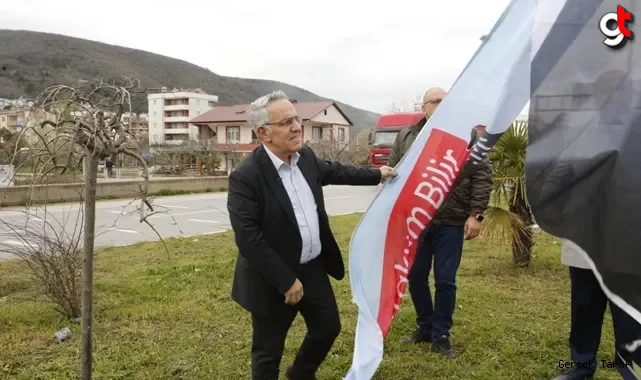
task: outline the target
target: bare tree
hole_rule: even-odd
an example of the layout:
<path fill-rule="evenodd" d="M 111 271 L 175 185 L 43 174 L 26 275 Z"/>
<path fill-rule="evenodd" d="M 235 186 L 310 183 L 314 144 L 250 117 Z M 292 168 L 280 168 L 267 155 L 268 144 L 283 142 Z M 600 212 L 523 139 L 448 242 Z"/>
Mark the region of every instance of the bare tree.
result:
<path fill-rule="evenodd" d="M 140 223 L 146 223 L 162 239 L 155 228 L 148 222 L 148 217 L 156 213 L 148 197 L 148 169 L 147 164 L 140 154 L 134 137 L 130 131 L 128 122 L 123 121 L 123 112 L 131 112 L 131 98 L 137 94 L 144 94 L 148 91 L 141 87 L 138 79 L 123 78 L 115 84 L 102 81 L 81 83 L 76 87 L 61 85 L 49 87 L 36 98 L 37 109 L 44 115 L 53 116 L 47 117 L 36 125 L 29 126 L 22 131 L 20 137 L 35 136 L 37 141 L 30 149 L 27 159 L 18 166 L 18 170 L 29 166 L 34 169 L 35 178 L 45 182 L 51 173 L 64 173 L 82 167 L 84 177 L 83 210 L 84 214 L 83 227 L 82 307 L 81 314 L 81 380 L 90 380 L 92 373 L 92 345 L 93 261 L 95 244 L 96 196 L 96 187 L 99 161 L 109 158 L 113 161 L 117 155 L 123 154 L 136 160 L 142 168 L 143 181 L 139 184 L 137 197 L 139 204 L 136 211 L 139 215 Z M 49 241 L 41 236 L 40 241 Z"/>
<path fill-rule="evenodd" d="M 152 161 L 154 165 L 158 165 L 159 172 L 170 174 L 182 174 L 188 169 L 193 168 L 201 174 L 204 165 L 207 173 L 213 172 L 219 167 L 221 159 L 221 153 L 215 148 L 215 144 L 209 139 L 201 138 L 203 139 L 183 141 L 183 143 L 174 145 L 155 145 Z"/>
<path fill-rule="evenodd" d="M 366 141 L 362 141 L 362 139 L 355 139 L 348 142 L 344 142 L 325 140 L 312 141 L 307 144 L 315 153 L 320 159 L 335 161 L 339 161 L 345 164 L 350 164 L 362 166 L 368 165 L 370 148 Z"/>
<path fill-rule="evenodd" d="M 153 146 L 153 157 L 151 160 L 155 168 L 154 174 L 179 174 L 182 172 L 182 168 L 180 158 L 180 154 L 182 150 L 182 144 L 173 146 L 161 145 L 157 145 Z"/>
<path fill-rule="evenodd" d="M 10 164 L 13 159 L 14 151 L 19 151 L 23 148 L 29 147 L 27 143 L 18 139 L 19 135 L 15 132 L 12 132 L 8 129 L 2 128 L 0 131 L 0 164 Z"/>
<path fill-rule="evenodd" d="M 423 94 L 419 94 L 409 98 L 403 101 L 393 102 L 390 108 L 389 112 L 394 113 L 408 112 L 412 112 L 419 111 L 422 104 Z"/>
<path fill-rule="evenodd" d="M 185 151 L 189 156 L 190 166 L 192 166 L 194 161 L 196 166 L 195 168 L 199 175 L 213 175 L 215 171 L 219 168 L 221 161 L 221 155 L 216 146 L 215 140 L 211 138 L 198 138 L 200 139 L 190 141 L 189 143 L 185 144 Z"/>
<path fill-rule="evenodd" d="M 197 144 L 201 147 L 198 152 L 197 158 L 198 170 L 201 175 L 214 175 L 219 168 L 222 160 L 220 152 L 216 148 L 216 140 L 213 138 L 200 138 Z"/>
<path fill-rule="evenodd" d="M 235 168 L 242 160 L 242 153 L 238 152 L 238 143 L 235 141 L 230 141 L 221 145 L 221 153 L 222 157 L 225 161 L 226 169 L 229 172 Z"/>
<path fill-rule="evenodd" d="M 6 217 L 0 223 L 0 231 L 4 234 L 9 236 L 13 239 L 2 243 L 1 250 L 11 254 L 24 262 L 43 290 L 45 296 L 49 298 L 55 305 L 56 311 L 73 321 L 80 319 L 81 315 L 82 253 L 82 227 L 84 219 L 83 207 L 78 207 L 76 216 L 72 221 L 71 215 L 65 215 L 61 218 L 56 218 L 54 214 L 46 212 L 39 214 L 37 218 L 27 211 L 23 211 L 23 221 L 13 221 Z"/>

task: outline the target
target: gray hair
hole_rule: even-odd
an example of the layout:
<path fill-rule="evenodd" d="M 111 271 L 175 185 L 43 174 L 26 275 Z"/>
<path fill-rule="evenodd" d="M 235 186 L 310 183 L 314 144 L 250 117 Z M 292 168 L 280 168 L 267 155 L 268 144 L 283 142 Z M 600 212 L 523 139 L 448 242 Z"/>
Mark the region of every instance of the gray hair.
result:
<path fill-rule="evenodd" d="M 257 99 L 250 105 L 248 112 L 247 120 L 250 128 L 252 128 L 256 133 L 258 127 L 263 126 L 269 122 L 269 114 L 267 108 L 269 104 L 275 101 L 284 99 L 289 100 L 288 96 L 282 91 L 278 90 Z"/>

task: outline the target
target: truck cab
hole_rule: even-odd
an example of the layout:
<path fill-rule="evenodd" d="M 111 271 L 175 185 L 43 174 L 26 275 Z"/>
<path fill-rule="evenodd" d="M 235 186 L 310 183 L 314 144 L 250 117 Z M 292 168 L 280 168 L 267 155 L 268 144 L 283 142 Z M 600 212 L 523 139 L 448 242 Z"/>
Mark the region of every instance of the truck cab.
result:
<path fill-rule="evenodd" d="M 377 122 L 375 130 L 370 135 L 370 142 L 371 146 L 369 162 L 371 167 L 378 168 L 386 164 L 390 156 L 392 146 L 399 132 L 405 128 L 415 124 L 425 116 L 423 112 L 404 112 L 400 113 L 394 113 L 384 114 L 380 116 Z"/>

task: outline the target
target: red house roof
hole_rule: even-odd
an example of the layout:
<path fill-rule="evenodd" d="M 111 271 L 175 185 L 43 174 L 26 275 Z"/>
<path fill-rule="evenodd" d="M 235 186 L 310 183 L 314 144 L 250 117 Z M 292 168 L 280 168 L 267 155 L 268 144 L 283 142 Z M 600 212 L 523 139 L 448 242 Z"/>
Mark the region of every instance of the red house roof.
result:
<path fill-rule="evenodd" d="M 189 122 L 193 124 L 204 124 L 230 122 L 246 122 L 247 118 L 246 112 L 250 105 L 248 104 L 240 104 L 242 105 L 224 106 L 217 106 L 203 114 L 198 116 Z M 292 101 L 293 104 L 299 116 L 304 120 L 310 120 L 329 107 L 333 105 L 347 121 L 351 125 L 353 124 L 340 108 L 333 101 L 317 102 L 302 102 Z"/>

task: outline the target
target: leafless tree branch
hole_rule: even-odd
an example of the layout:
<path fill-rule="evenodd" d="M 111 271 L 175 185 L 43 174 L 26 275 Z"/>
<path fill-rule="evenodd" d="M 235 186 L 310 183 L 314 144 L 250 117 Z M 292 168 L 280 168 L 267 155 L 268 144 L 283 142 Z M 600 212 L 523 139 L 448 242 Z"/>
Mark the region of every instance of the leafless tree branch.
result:
<path fill-rule="evenodd" d="M 147 93 L 148 89 L 141 87 L 139 80 L 124 77 L 111 83 L 101 80 L 84 83 L 78 86 L 56 85 L 46 89 L 34 100 L 37 106 L 35 110 L 37 120 L 27 124 L 18 137 L 18 142 L 27 140 L 25 144 L 16 143 L 10 163 L 16 168 L 13 179 L 27 174 L 31 183 L 29 199 L 33 198 L 37 185 L 49 183 L 54 175 L 61 176 L 76 172 L 83 166 L 84 193 L 82 245 L 77 238 L 74 243 L 67 244 L 61 236 L 53 238 L 43 233 L 39 235 L 33 232 L 29 235 L 47 248 L 29 248 L 21 253 L 22 257 L 39 257 L 36 263 L 42 263 L 64 255 L 62 251 L 68 252 L 70 257 L 82 247 L 82 289 L 81 380 L 91 379 L 92 356 L 91 343 L 93 268 L 93 258 L 95 249 L 96 187 L 99 161 L 113 159 L 119 154 L 123 154 L 135 160 L 143 169 L 143 181 L 139 187 L 137 196 L 140 201 L 138 208 L 140 223 L 145 223 L 151 227 L 163 243 L 169 255 L 169 250 L 162 237 L 148 220 L 149 216 L 154 214 L 154 208 L 148 196 L 149 171 L 146 162 L 138 152 L 137 140 L 130 130 L 129 123 L 122 115 L 126 112 L 131 113 L 131 95 Z M 70 306 L 65 306 L 74 316 L 79 311 Z M 68 267 L 75 270 L 78 262 L 72 260 Z M 32 270 L 44 267 L 33 265 Z M 68 294 L 76 294 L 74 289 Z M 25 173 L 30 168 L 32 173 Z"/>
<path fill-rule="evenodd" d="M 64 212 L 61 218 L 46 210 L 41 210 L 36 214 L 24 210 L 18 216 L 14 216 L 0 220 L 0 233 L 11 239 L 0 243 L 0 251 L 18 259 L 25 263 L 31 274 L 43 288 L 44 294 L 55 304 L 55 310 L 71 320 L 81 318 L 81 310 L 82 258 L 83 244 L 82 228 L 84 221 L 84 209 L 81 204 L 77 209 Z"/>
<path fill-rule="evenodd" d="M 423 94 L 419 94 L 412 97 L 409 97 L 403 101 L 393 102 L 390 107 L 389 112 L 395 113 L 408 112 L 412 112 L 419 111 L 422 104 Z"/>
<path fill-rule="evenodd" d="M 367 166 L 369 163 L 369 146 L 362 141 L 354 141 L 344 142 L 324 140 L 309 142 L 308 146 L 315 152 L 317 156 L 325 160 L 335 161 L 339 161 L 343 163 L 362 166 Z"/>

